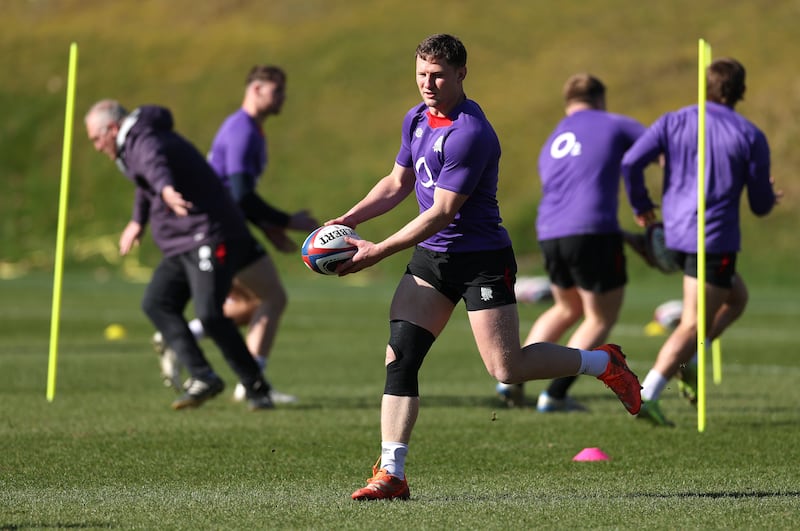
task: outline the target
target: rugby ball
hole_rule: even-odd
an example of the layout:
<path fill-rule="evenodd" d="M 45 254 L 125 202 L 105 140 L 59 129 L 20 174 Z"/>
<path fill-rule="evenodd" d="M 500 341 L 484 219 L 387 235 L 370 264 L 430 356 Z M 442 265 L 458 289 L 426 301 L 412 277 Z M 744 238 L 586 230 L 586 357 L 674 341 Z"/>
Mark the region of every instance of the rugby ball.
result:
<path fill-rule="evenodd" d="M 664 273 L 671 273 L 679 270 L 679 265 L 676 261 L 674 252 L 670 250 L 666 247 L 664 229 L 663 223 L 659 222 L 648 225 L 645 235 L 646 252 L 652 265 Z"/>
<path fill-rule="evenodd" d="M 519 276 L 515 284 L 515 295 L 518 302 L 529 303 L 535 303 L 552 299 L 551 285 L 548 277 L 543 276 L 531 277 Z"/>
<path fill-rule="evenodd" d="M 345 238 L 361 239 L 353 229 L 345 225 L 335 224 L 317 228 L 305 239 L 301 251 L 303 261 L 308 268 L 317 273 L 328 275 L 335 275 L 337 266 L 351 257 L 357 252 L 357 247 L 346 242 Z"/>
<path fill-rule="evenodd" d="M 626 243 L 638 254 L 643 258 L 648 265 L 666 274 L 672 273 L 679 270 L 680 267 L 676 260 L 675 252 L 666 247 L 664 228 L 663 223 L 658 222 L 649 225 L 644 234 L 623 231 L 623 236 Z"/>
<path fill-rule="evenodd" d="M 653 319 L 666 329 L 674 329 L 679 323 L 681 319 L 683 307 L 683 300 L 669 300 L 657 306 L 654 311 Z"/>

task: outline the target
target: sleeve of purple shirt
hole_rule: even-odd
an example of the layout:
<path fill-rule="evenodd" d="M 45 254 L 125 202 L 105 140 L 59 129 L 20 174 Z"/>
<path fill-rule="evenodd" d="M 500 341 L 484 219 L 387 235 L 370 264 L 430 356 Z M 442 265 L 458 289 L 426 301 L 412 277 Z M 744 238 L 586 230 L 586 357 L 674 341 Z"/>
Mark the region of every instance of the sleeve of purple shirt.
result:
<path fill-rule="evenodd" d="M 409 135 L 413 130 L 413 122 L 417 116 L 416 107 L 407 112 L 403 120 L 401 138 L 401 144 L 395 160 L 398 165 L 409 168 L 413 166 Z"/>
<path fill-rule="evenodd" d="M 755 215 L 764 216 L 772 210 L 776 200 L 770 177 L 770 154 L 767 140 L 764 134 L 757 130 L 751 146 L 752 150 L 750 164 L 748 169 L 747 192 L 750 209 Z"/>
<path fill-rule="evenodd" d="M 640 215 L 655 208 L 655 204 L 651 199 L 645 184 L 645 178 L 644 171 L 647 166 L 654 161 L 663 150 L 660 139 L 661 119 L 659 119 L 640 136 L 623 157 L 622 164 L 622 174 L 629 201 L 636 215 Z"/>

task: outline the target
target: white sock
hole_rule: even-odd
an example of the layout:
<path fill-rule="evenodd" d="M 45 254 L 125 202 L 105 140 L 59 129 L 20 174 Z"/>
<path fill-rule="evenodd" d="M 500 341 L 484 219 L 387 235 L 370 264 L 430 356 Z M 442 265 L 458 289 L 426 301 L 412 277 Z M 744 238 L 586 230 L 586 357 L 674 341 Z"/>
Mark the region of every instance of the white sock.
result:
<path fill-rule="evenodd" d="M 405 475 L 404 471 L 405 459 L 408 452 L 408 445 L 403 443 L 382 441 L 381 461 L 380 468 L 385 470 L 390 474 L 398 477 L 402 479 Z"/>
<path fill-rule="evenodd" d="M 602 350 L 594 350 L 590 351 L 579 349 L 581 356 L 581 364 L 578 373 L 581 374 L 586 374 L 594 376 L 599 376 L 606 370 L 610 357 L 608 353 Z"/>
<path fill-rule="evenodd" d="M 642 399 L 647 400 L 657 400 L 668 382 L 661 374 L 656 371 L 651 369 L 648 373 L 642 385 L 643 388 L 641 392 Z"/>
<path fill-rule="evenodd" d="M 197 341 L 202 340 L 205 336 L 203 327 L 202 323 L 199 319 L 195 318 L 188 323 L 189 328 Z"/>

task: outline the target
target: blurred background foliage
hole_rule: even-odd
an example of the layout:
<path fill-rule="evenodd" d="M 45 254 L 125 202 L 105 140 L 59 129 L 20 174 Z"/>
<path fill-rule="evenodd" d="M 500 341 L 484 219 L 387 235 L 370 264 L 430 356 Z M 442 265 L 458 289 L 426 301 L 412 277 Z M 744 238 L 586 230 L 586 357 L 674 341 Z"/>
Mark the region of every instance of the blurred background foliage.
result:
<path fill-rule="evenodd" d="M 420 100 L 412 75 L 416 43 L 431 33 L 446 32 L 461 36 L 469 51 L 467 94 L 481 104 L 499 134 L 503 148 L 499 197 L 505 224 L 512 234 L 523 274 L 541 274 L 534 227 L 539 190 L 536 162 L 541 145 L 564 112 L 560 90 L 566 77 L 578 71 L 590 71 L 607 83 L 609 110 L 630 115 L 647 124 L 665 112 L 697 101 L 697 39 L 709 40 L 715 57 L 732 56 L 743 62 L 748 72 L 748 93 L 737 109 L 762 128 L 771 142 L 774 179 L 786 195 L 781 205 L 767 219 L 755 219 L 743 204 L 744 241 L 740 269 L 750 269 L 764 283 L 793 282 L 799 212 L 792 207 L 800 189 L 795 173 L 800 157 L 800 76 L 796 67 L 796 23 L 800 18 L 800 1 L 678 0 L 667 2 L 588 0 L 582 2 L 443 0 L 434 4 L 405 0 L 144 0 L 140 1 L 58 0 L 0 0 L 0 109 L 0 177 L 4 184 L 0 199 L 0 277 L 53 267 L 58 209 L 69 45 L 76 41 L 79 53 L 66 250 L 67 268 L 91 267 L 100 274 L 122 273 L 135 278 L 156 261 L 158 254 L 148 237 L 137 254 L 123 262 L 116 255 L 116 240 L 129 215 L 133 188 L 103 156 L 92 151 L 81 120 L 89 105 L 100 98 L 115 97 L 131 108 L 143 103 L 162 103 L 173 111 L 178 130 L 205 152 L 219 123 L 240 104 L 246 71 L 257 62 L 279 64 L 288 71 L 288 99 L 282 114 L 266 121 L 271 163 L 259 186 L 265 198 L 288 211 L 309 207 L 322 222 L 345 211 L 391 168 L 398 147 L 400 122 L 405 111 Z M 380 240 L 417 212 L 413 200 L 396 211 L 357 229 L 364 238 Z M 286 274 L 305 273 L 296 255 L 276 257 Z M 404 254 L 376 268 L 371 274 L 399 273 Z M 630 208 L 623 196 L 619 215 L 624 227 L 633 227 Z M 654 167 L 647 178 L 658 195 L 660 175 Z"/>

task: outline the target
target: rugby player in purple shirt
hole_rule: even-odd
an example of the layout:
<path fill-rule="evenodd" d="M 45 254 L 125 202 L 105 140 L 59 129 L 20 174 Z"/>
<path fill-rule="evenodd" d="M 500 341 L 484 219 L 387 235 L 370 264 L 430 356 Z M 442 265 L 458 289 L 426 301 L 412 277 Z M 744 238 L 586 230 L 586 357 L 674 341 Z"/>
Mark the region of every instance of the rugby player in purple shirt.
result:
<path fill-rule="evenodd" d="M 429 349 L 447 323 L 458 301 L 464 299 L 477 347 L 489 374 L 499 381 L 509 383 L 579 374 L 592 374 L 611 387 L 631 414 L 639 412 L 639 381 L 628 368 L 620 348 L 609 344 L 592 351 L 583 351 L 545 342 L 520 347 L 519 320 L 514 292 L 516 265 L 510 238 L 503 226 L 496 198 L 500 152 L 498 137 L 478 104 L 466 98 L 463 87 L 467 55 L 462 42 L 453 36 L 438 34 L 425 39 L 416 49 L 416 80 L 423 102 L 410 110 L 403 120 L 400 149 L 391 172 L 380 180 L 364 198 L 343 215 L 327 222 L 355 226 L 386 213 L 415 191 L 420 214 L 383 241 L 348 240 L 359 248 L 356 254 L 337 268 L 340 275 L 352 274 L 362 270 L 399 251 L 415 247 L 410 262 L 397 287 L 390 307 L 390 338 L 385 352 L 386 377 L 381 409 L 381 457 L 365 487 L 351 493 L 354 500 L 408 498 L 410 494 L 404 470 L 409 441 L 419 410 L 418 372 Z"/>
<path fill-rule="evenodd" d="M 736 59 L 724 58 L 713 61 L 706 71 L 707 102 L 706 107 L 706 237 L 706 301 L 708 341 L 717 337 L 743 313 L 748 297 L 747 286 L 735 267 L 741 241 L 739 208 L 741 195 L 746 189 L 750 209 L 758 217 L 770 212 L 781 194 L 774 193 L 770 170 L 770 154 L 766 137 L 758 128 L 734 110 L 736 103 L 743 99 L 745 91 L 745 69 Z M 659 153 L 665 156 L 662 207 L 666 247 L 673 251 L 683 273 L 683 308 L 680 322 L 661 348 L 654 365 L 644 380 L 642 393 L 643 403 L 638 417 L 661 426 L 673 425 L 661 412 L 659 398 L 669 380 L 678 374 L 688 386 L 694 386 L 697 372 L 690 362 L 695 351 L 697 339 L 697 162 L 698 106 L 692 105 L 663 115 L 638 139 L 623 159 L 623 172 L 629 197 L 638 223 L 643 227 L 656 220 L 655 209 L 644 183 L 644 169 Z M 688 398 L 692 400 L 694 393 L 689 391 Z"/>
<path fill-rule="evenodd" d="M 116 100 L 101 100 L 92 106 L 85 118 L 87 133 L 96 150 L 107 155 L 136 186 L 132 216 L 119 239 L 120 253 L 124 256 L 137 244 L 149 223 L 154 241 L 163 254 L 143 297 L 142 308 L 191 375 L 183 394 L 171 404 L 174 409 L 196 407 L 223 391 L 224 383 L 211 367 L 192 334 L 183 315 L 185 307 L 192 298 L 195 312 L 231 367 L 245 386 L 250 410 L 272 408 L 268 386 L 236 326 L 223 312 L 223 305 L 235 271 L 257 259 L 243 217 L 213 170 L 196 148 L 174 130 L 172 115 L 168 109 L 156 106 L 141 106 L 129 114 Z"/>
<path fill-rule="evenodd" d="M 557 342 L 564 333 L 580 321 L 566 344 L 572 348 L 590 349 L 605 342 L 618 317 L 623 301 L 627 276 L 622 234 L 618 219 L 618 199 L 621 176 L 620 166 L 623 155 L 646 128 L 634 119 L 606 111 L 606 93 L 604 84 L 592 75 L 582 73 L 571 76 L 564 85 L 565 115 L 542 146 L 538 162 L 543 197 L 538 206 L 536 229 L 554 299 L 553 305 L 539 316 L 531 328 L 524 344 L 544 341 Z M 555 379 L 537 398 L 537 411 L 552 412 L 585 409 L 566 394 L 578 376 Z M 523 402 L 522 384 L 505 387 L 498 383 L 501 394 L 512 406 Z"/>
<path fill-rule="evenodd" d="M 294 252 L 298 246 L 286 235 L 286 230 L 311 231 L 319 226 L 319 222 L 305 210 L 289 214 L 270 205 L 258 195 L 257 184 L 268 163 L 267 142 L 262 126 L 269 116 L 279 114 L 285 101 L 286 74 L 280 67 L 269 65 L 256 65 L 250 69 L 245 80 L 245 89 L 241 107 L 225 119 L 215 135 L 208 158 L 209 162 L 232 195 L 248 221 L 260 229 L 280 252 Z M 273 262 L 267 253 L 261 252 L 261 258 L 236 274 L 231 291 L 224 305 L 225 314 L 238 325 L 248 327 L 246 339 L 249 350 L 261 369 L 265 371 L 281 319 L 288 303 L 288 296 Z M 273 403 L 295 403 L 298 397 L 277 391 L 270 385 Z M 203 324 L 196 318 L 188 324 L 199 341 L 204 335 Z M 247 392 L 240 382 L 235 388 L 234 400 L 243 401 Z M 253 245 L 260 245 L 253 239 Z"/>

